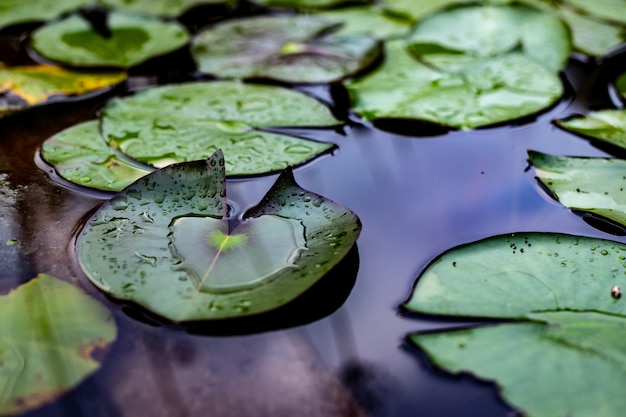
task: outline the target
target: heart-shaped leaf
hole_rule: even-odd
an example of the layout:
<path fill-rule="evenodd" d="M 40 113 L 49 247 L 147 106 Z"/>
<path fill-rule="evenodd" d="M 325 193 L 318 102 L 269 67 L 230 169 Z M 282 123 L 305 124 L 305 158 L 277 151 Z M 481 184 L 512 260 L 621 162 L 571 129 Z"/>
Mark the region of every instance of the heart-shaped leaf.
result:
<path fill-rule="evenodd" d="M 115 340 L 117 331 L 112 316 L 104 307 L 73 285 L 47 275 L 41 275 L 0 298 L 0 405 L 0 415 L 13 415 L 37 408 L 53 401 L 80 383 L 99 368 L 103 352 Z"/>
<path fill-rule="evenodd" d="M 557 75 L 523 54 L 513 53 L 494 58 L 489 58 L 469 66 L 457 73 L 439 71 L 412 58 L 406 51 L 403 41 L 389 41 L 387 45 L 385 60 L 379 69 L 361 78 L 348 82 L 347 86 L 351 96 L 354 110 L 367 120 L 382 118 L 412 118 L 424 120 L 456 128 L 467 129 L 499 123 L 534 114 L 551 106 L 561 97 L 563 90 L 561 81 Z"/>
<path fill-rule="evenodd" d="M 557 156 L 533 151 L 528 152 L 530 161 L 535 168 L 536 176 L 546 188 L 550 190 L 554 198 L 570 209 L 592 213 L 612 220 L 626 227 L 626 180 L 624 176 L 626 169 L 626 160 L 618 159 L 574 157 Z"/>
<path fill-rule="evenodd" d="M 55 168 L 56 172 L 63 178 L 75 184 L 107 191 L 119 191 L 141 177 L 152 171 L 122 159 L 111 149 L 106 145 L 100 134 L 97 121 L 89 121 L 71 127 L 62 131 L 48 139 L 42 144 L 41 157 Z"/>
<path fill-rule="evenodd" d="M 176 17 L 197 6 L 203 5 L 222 4 L 232 2 L 232 0 L 171 0 L 154 2 L 154 0 L 99 0 L 100 5 L 121 11 L 132 13 L 144 14 L 156 16 Z"/>
<path fill-rule="evenodd" d="M 44 21 L 52 19 L 64 13 L 78 9 L 91 4 L 93 0 L 59 0 L 52 2 L 48 0 L 34 0 L 26 2 L 21 0 L 2 0 L 0 3 L 0 28 L 11 25 L 17 24 Z"/>
<path fill-rule="evenodd" d="M 161 316 L 176 322 L 243 317 L 269 311 L 284 305 L 305 292 L 345 256 L 353 246 L 360 231 L 360 222 L 354 213 L 323 197 L 300 188 L 294 181 L 290 171 L 285 171 L 259 205 L 246 212 L 240 225 L 230 230 L 225 215 L 224 160 L 221 152 L 217 152 L 207 161 L 196 161 L 172 165 L 147 175 L 128 187 L 100 208 L 88 221 L 77 240 L 77 253 L 82 268 L 95 285 L 115 298 L 132 301 Z"/>
<path fill-rule="evenodd" d="M 329 33 L 338 25 L 334 22 L 308 16 L 290 16 L 278 15 L 238 19 L 217 24 L 197 34 L 193 41 L 192 52 L 201 72 L 215 75 L 224 78 L 266 78 L 297 83 L 325 83 L 342 79 L 367 67 L 375 61 L 382 51 L 382 46 L 375 38 L 360 36 L 335 36 Z"/>
<path fill-rule="evenodd" d="M 406 306 L 411 311 L 437 315 L 519 320 L 470 329 L 412 334 L 409 338 L 425 352 L 437 366 L 452 372 L 472 372 L 481 379 L 495 380 L 500 387 L 502 396 L 513 406 L 522 410 L 525 415 L 547 417 L 622 416 L 626 400 L 621 394 L 621 386 L 626 379 L 626 357 L 624 353 L 624 328 L 626 324 L 626 304 L 620 298 L 621 288 L 626 284 L 626 245 L 604 240 L 557 234 L 520 233 L 495 237 L 455 248 L 443 254 L 422 273 Z"/>
<path fill-rule="evenodd" d="M 207 82 L 164 86 L 143 91 L 131 97 L 111 100 L 101 113 L 103 137 L 110 145 L 137 160 L 160 168 L 171 163 L 206 158 L 218 149 L 222 149 L 227 156 L 226 167 L 228 175 L 249 175 L 278 171 L 288 166 L 301 164 L 319 154 L 334 148 L 332 144 L 301 139 L 281 134 L 260 131 L 256 128 L 288 126 L 333 126 L 339 123 L 322 103 L 299 92 L 277 87 L 246 84 L 235 82 Z"/>
<path fill-rule="evenodd" d="M 107 24 L 111 36 L 105 37 L 96 31 L 86 19 L 78 15 L 72 15 L 62 20 L 49 23 L 33 32 L 31 39 L 31 46 L 36 53 L 47 59 L 74 66 L 88 67 L 107 66 L 126 68 L 135 66 L 151 58 L 174 51 L 184 46 L 189 40 L 189 35 L 183 26 L 174 22 L 164 22 L 157 19 L 144 16 L 112 12 L 108 15 Z"/>
<path fill-rule="evenodd" d="M 65 70 L 58 67 L 46 65 L 21 66 L 17 67 L 3 67 L 0 63 L 0 92 L 4 94 L 14 94 L 24 101 L 22 105 L 13 103 L 10 105 L 0 102 L 0 114 L 5 114 L 28 108 L 35 105 L 44 103 L 54 96 L 61 95 L 79 95 L 99 90 L 103 90 L 122 82 L 127 76 L 123 73 L 83 73 Z"/>
<path fill-rule="evenodd" d="M 411 28 L 411 22 L 407 19 L 385 13 L 380 7 L 370 6 L 358 6 L 320 12 L 315 15 L 332 22 L 340 23 L 341 27 L 333 35 L 350 36 L 370 36 L 382 39 L 386 39 L 399 38 L 408 35 Z"/>
<path fill-rule="evenodd" d="M 556 125 L 570 132 L 591 138 L 600 140 L 622 148 L 626 149 L 626 110 L 618 109 L 608 109 L 591 112 L 585 116 L 576 116 L 559 120 L 554 120 Z"/>

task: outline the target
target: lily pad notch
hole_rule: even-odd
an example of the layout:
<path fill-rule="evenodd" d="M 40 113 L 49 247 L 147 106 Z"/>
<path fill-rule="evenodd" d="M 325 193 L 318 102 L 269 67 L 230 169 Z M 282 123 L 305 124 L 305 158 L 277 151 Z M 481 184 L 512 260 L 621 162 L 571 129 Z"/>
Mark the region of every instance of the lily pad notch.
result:
<path fill-rule="evenodd" d="M 87 222 L 77 238 L 76 247 L 80 266 L 93 284 L 114 298 L 132 302 L 163 318 L 175 323 L 239 318 L 268 312 L 287 304 L 309 289 L 347 255 L 355 243 L 361 228 L 359 218 L 348 209 L 322 196 L 303 189 L 296 184 L 291 169 L 284 170 L 275 183 L 258 205 L 246 211 L 237 226 L 231 229 L 227 215 L 224 160 L 222 152 L 218 150 L 209 159 L 173 164 L 142 177 L 103 205 Z"/>

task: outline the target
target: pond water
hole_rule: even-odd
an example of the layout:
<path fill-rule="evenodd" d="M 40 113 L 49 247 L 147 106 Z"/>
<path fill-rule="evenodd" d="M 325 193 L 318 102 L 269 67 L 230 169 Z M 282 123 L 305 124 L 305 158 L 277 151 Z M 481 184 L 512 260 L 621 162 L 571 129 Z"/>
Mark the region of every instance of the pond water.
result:
<path fill-rule="evenodd" d="M 528 168 L 527 149 L 563 155 L 608 156 L 588 141 L 555 128 L 550 120 L 609 105 L 608 82 L 616 70 L 572 59 L 564 75 L 573 92 L 552 109 L 525 123 L 428 137 L 421 126 L 402 126 L 406 134 L 395 134 L 357 122 L 340 132 L 324 130 L 292 130 L 299 135 L 335 143 L 339 149 L 293 171 L 299 185 L 351 208 L 360 218 L 364 227 L 356 245 L 358 249 L 334 276 L 340 284 L 327 283 L 308 307 L 317 310 L 304 319 L 315 321 L 283 329 L 247 328 L 248 334 L 187 330 L 160 323 L 134 307 L 112 302 L 90 285 L 74 260 L 73 240 L 82 220 L 103 202 L 106 197 L 67 186 L 39 166 L 36 155 L 40 144 L 53 134 L 79 122 L 94 118 L 104 102 L 118 92 L 74 102 L 50 105 L 0 120 L 0 290 L 4 293 L 42 272 L 76 283 L 113 310 L 120 334 L 99 371 L 57 403 L 27 414 L 34 416 L 296 416 L 458 416 L 503 417 L 515 414 L 498 396 L 495 386 L 467 375 L 451 376 L 437 370 L 404 339 L 408 332 L 465 324 L 403 314 L 397 307 L 408 297 L 417 275 L 439 254 L 455 246 L 493 235 L 525 231 L 558 232 L 626 241 L 589 225 L 580 217 L 544 195 Z M 258 202 L 278 176 L 274 175 L 228 181 L 227 188 L 234 216 Z M 332 97 L 326 86 L 305 89 L 328 100 Z M 619 58 L 609 64 L 624 67 Z"/>

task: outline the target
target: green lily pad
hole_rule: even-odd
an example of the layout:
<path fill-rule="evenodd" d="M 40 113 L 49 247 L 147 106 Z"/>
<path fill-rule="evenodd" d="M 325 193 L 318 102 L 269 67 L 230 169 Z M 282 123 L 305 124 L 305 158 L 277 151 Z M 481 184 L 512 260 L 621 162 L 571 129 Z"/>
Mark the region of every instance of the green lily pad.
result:
<path fill-rule="evenodd" d="M 626 378 L 626 356 L 624 352 L 624 329 L 626 325 L 626 304 L 618 295 L 617 287 L 626 285 L 626 245 L 604 240 L 557 234 L 521 233 L 494 237 L 455 248 L 443 254 L 422 273 L 406 306 L 411 311 L 448 316 L 473 317 L 516 320 L 461 330 L 411 334 L 410 340 L 425 352 L 436 365 L 450 372 L 473 372 L 478 378 L 496 381 L 506 402 L 530 416 L 553 417 L 622 416 L 626 400 L 620 393 L 622 384 Z"/>
<path fill-rule="evenodd" d="M 155 16 L 176 17 L 197 6 L 204 5 L 225 4 L 233 1 L 231 0 L 171 0 L 163 1 L 143 0 L 99 0 L 100 4 L 109 8 L 125 12 L 150 15 Z"/>
<path fill-rule="evenodd" d="M 74 286 L 51 276 L 42 274 L 4 296 L 0 296 L 0 333 L 2 337 L 0 344 L 0 415 L 14 415 L 31 410 L 52 402 L 82 382 L 85 378 L 99 369 L 103 353 L 115 339 L 117 331 L 113 318 L 104 307 Z"/>
<path fill-rule="evenodd" d="M 107 191 L 118 191 L 129 185 L 137 179 L 152 171 L 119 158 L 117 154 L 106 145 L 100 134 L 98 121 L 89 121 L 71 127 L 62 131 L 48 139 L 42 144 L 41 157 L 54 167 L 59 176 L 75 184 Z"/>
<path fill-rule="evenodd" d="M 601 2 L 593 2 L 582 0 L 564 0 L 565 3 L 591 16 L 609 21 L 616 22 L 622 24 L 626 24 L 626 3 L 622 0 L 604 0 Z"/>
<path fill-rule="evenodd" d="M 566 7 L 559 8 L 559 14 L 570 27 L 572 34 L 572 39 L 575 50 L 586 55 L 598 57 L 602 57 L 626 41 L 626 32 L 623 26 L 614 24 L 610 22 L 594 19 L 590 16 L 579 14 L 576 11 Z"/>
<path fill-rule="evenodd" d="M 554 198 L 570 209 L 592 213 L 612 220 L 626 227 L 626 181 L 624 177 L 626 170 L 626 160 L 605 158 L 566 157 L 547 154 L 529 150 L 528 154 L 532 164 L 535 168 L 537 179 L 550 190 Z"/>
<path fill-rule="evenodd" d="M 617 78 L 615 86 L 616 86 L 617 91 L 623 100 L 626 100 L 626 73 L 623 73 Z"/>
<path fill-rule="evenodd" d="M 184 46 L 189 40 L 189 35 L 183 26 L 174 22 L 164 22 L 157 19 L 143 16 L 110 12 L 107 22 L 112 35 L 106 38 L 94 30 L 84 18 L 78 15 L 73 15 L 59 21 L 49 23 L 33 32 L 31 42 L 32 49 L 44 58 L 65 64 L 84 67 L 105 66 L 128 68 L 139 64 L 151 58 L 174 51 Z"/>
<path fill-rule="evenodd" d="M 270 311 L 286 304 L 306 291 L 344 257 L 353 246 L 360 231 L 359 219 L 351 211 L 321 196 L 302 189 L 296 184 L 290 171 L 285 171 L 258 205 L 245 213 L 240 224 L 230 231 L 226 214 L 227 201 L 225 197 L 223 154 L 218 151 L 207 160 L 171 165 L 141 178 L 102 206 L 88 221 L 77 240 L 77 253 L 81 267 L 95 285 L 113 297 L 134 302 L 159 315 L 175 322 L 238 318 Z"/>
<path fill-rule="evenodd" d="M 53 19 L 62 14 L 91 4 L 93 0 L 60 0 L 52 2 L 45 0 L 35 0 L 26 2 L 19 0 L 3 0 L 0 3 L 0 28 L 16 24 L 44 21 Z"/>
<path fill-rule="evenodd" d="M 553 71 L 557 71 L 565 65 L 571 52 L 571 43 L 569 30 L 563 21 L 551 14 L 542 12 L 526 6 L 493 5 L 458 7 L 438 13 L 419 22 L 409 39 L 409 51 L 424 61 L 446 69 L 451 66 L 456 70 L 474 62 L 511 53 L 521 53 Z"/>
<path fill-rule="evenodd" d="M 592 112 L 585 116 L 577 116 L 559 120 L 555 120 L 556 125 L 570 132 L 587 137 L 603 141 L 622 148 L 626 149 L 626 110 L 616 109 L 609 109 Z"/>
<path fill-rule="evenodd" d="M 380 118 L 404 118 L 419 119 L 461 129 L 468 129 L 512 120 L 537 113 L 555 104 L 563 94 L 562 82 L 557 75 L 523 54 L 511 53 L 499 57 L 489 58 L 468 66 L 458 73 L 440 71 L 417 61 L 407 52 L 402 41 L 389 41 L 387 45 L 386 57 L 381 67 L 369 74 L 346 83 L 355 112 L 368 121 Z"/>
<path fill-rule="evenodd" d="M 237 19 L 217 24 L 197 34 L 192 43 L 192 54 L 201 72 L 211 74 L 223 78 L 266 78 L 295 83 L 325 83 L 339 80 L 364 69 L 374 62 L 382 51 L 382 46 L 375 38 L 363 36 L 336 36 L 331 33 L 338 25 L 334 22 L 308 16 L 289 16 L 279 15 Z"/>
<path fill-rule="evenodd" d="M 46 65 L 40 65 L 9 67 L 3 67 L 0 63 L 0 93 L 16 95 L 23 101 L 20 105 L 15 103 L 11 105 L 0 103 L 0 114 L 7 114 L 47 102 L 52 96 L 69 95 L 79 95 L 99 90 L 104 90 L 122 82 L 126 79 L 126 74 L 117 72 L 113 73 L 83 73 L 65 70 L 58 67 Z"/>
<path fill-rule="evenodd" d="M 342 25 L 334 35 L 349 36 L 370 36 L 382 39 L 390 39 L 404 37 L 408 35 L 412 26 L 410 20 L 385 13 L 381 8 L 372 6 L 357 6 L 321 12 L 314 15 L 322 18 Z"/>
<path fill-rule="evenodd" d="M 297 165 L 333 148 L 335 145 L 257 130 L 265 127 L 334 126 L 340 124 L 331 114 L 328 108 L 318 101 L 299 92 L 278 87 L 246 84 L 235 82 L 201 82 L 165 86 L 146 90 L 127 98 L 114 99 L 107 104 L 101 114 L 103 135 L 108 144 L 135 159 L 157 167 L 162 167 L 172 163 L 206 158 L 221 148 L 227 157 L 226 166 L 228 175 L 251 175 L 278 171 L 290 165 Z"/>
<path fill-rule="evenodd" d="M 353 4 L 358 3 L 367 4 L 372 2 L 372 0 L 252 0 L 254 3 L 268 7 L 287 8 L 301 11 L 325 9 L 331 8 L 347 4 Z"/>

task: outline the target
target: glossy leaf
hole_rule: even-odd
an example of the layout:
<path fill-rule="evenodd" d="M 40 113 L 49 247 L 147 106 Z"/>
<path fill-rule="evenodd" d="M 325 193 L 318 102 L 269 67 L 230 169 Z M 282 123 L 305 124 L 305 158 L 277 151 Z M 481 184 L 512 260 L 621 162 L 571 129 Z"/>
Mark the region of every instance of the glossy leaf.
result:
<path fill-rule="evenodd" d="M 127 98 L 115 99 L 109 102 L 101 114 L 103 135 L 110 145 L 137 160 L 159 167 L 173 163 L 204 158 L 209 156 L 218 149 L 222 149 L 227 157 L 226 167 L 228 175 L 245 175 L 258 174 L 281 170 L 290 165 L 298 165 L 332 148 L 332 144 L 301 139 L 281 134 L 260 131 L 256 128 L 290 126 L 333 126 L 339 123 L 331 114 L 328 108 L 316 100 L 301 93 L 283 88 L 230 82 L 211 82 L 173 85 L 149 89 Z"/>
<path fill-rule="evenodd" d="M 422 21 L 417 25 L 409 39 L 409 51 L 425 61 L 444 68 L 452 66 L 454 70 L 483 59 L 511 53 L 521 53 L 552 70 L 557 71 L 565 65 L 571 52 L 571 43 L 568 28 L 561 20 L 550 14 L 541 12 L 525 6 L 488 6 L 459 7 L 438 13 Z"/>
<path fill-rule="evenodd" d="M 594 19 L 588 16 L 580 14 L 568 7 L 561 7 L 559 10 L 560 15 L 569 26 L 571 30 L 573 43 L 576 50 L 586 55 L 601 57 L 605 55 L 626 41 L 626 33 L 623 26 L 600 20 Z"/>
<path fill-rule="evenodd" d="M 113 318 L 104 307 L 73 285 L 47 275 L 40 275 L 6 295 L 0 297 L 0 333 L 2 337 L 0 344 L 0 415 L 13 415 L 34 409 L 52 402 L 79 384 L 88 376 L 98 369 L 102 360 L 102 353 L 115 340 L 117 331 Z"/>
<path fill-rule="evenodd" d="M 0 3 L 0 28 L 16 24 L 44 21 L 53 19 L 62 14 L 91 4 L 93 0 L 58 0 L 52 2 L 48 0 L 33 0 L 29 1 L 15 0 L 2 0 Z"/>
<path fill-rule="evenodd" d="M 127 76 L 123 73 L 83 73 L 65 70 L 55 66 L 41 65 L 10 67 L 4 67 L 0 64 L 0 92 L 13 94 L 19 97 L 24 103 L 10 105 L 0 104 L 0 113 L 8 113 L 44 103 L 53 96 L 62 95 L 79 95 L 99 90 L 104 90 L 124 81 Z"/>
<path fill-rule="evenodd" d="M 323 197 L 300 188 L 289 171 L 284 172 L 259 204 L 246 212 L 241 223 L 230 231 L 225 217 L 227 204 L 224 185 L 224 161 L 221 152 L 217 152 L 207 160 L 171 165 L 138 180 L 100 208 L 89 220 L 77 240 L 78 256 L 81 266 L 93 283 L 113 297 L 135 302 L 155 313 L 176 322 L 241 317 L 265 312 L 282 306 L 306 291 L 344 257 L 353 246 L 360 231 L 359 219 L 352 212 Z"/>
<path fill-rule="evenodd" d="M 381 8 L 372 6 L 361 6 L 357 7 L 351 7 L 321 12 L 314 15 L 329 21 L 339 23 L 342 25 L 334 35 L 349 36 L 370 36 L 382 39 L 389 39 L 403 37 L 409 34 L 411 28 L 411 24 L 409 20 L 387 14 Z"/>
<path fill-rule="evenodd" d="M 549 107 L 559 100 L 563 92 L 562 83 L 556 74 L 522 54 L 507 54 L 500 57 L 492 58 L 470 65 L 457 74 L 440 71 L 414 60 L 406 51 L 402 41 L 392 41 L 387 43 L 386 57 L 381 67 L 369 74 L 347 83 L 355 111 L 366 120 L 381 118 L 414 118 L 462 129 L 474 128 L 512 120 L 539 112 Z"/>
<path fill-rule="evenodd" d="M 288 16 L 280 15 L 237 19 L 217 24 L 197 34 L 193 41 L 192 52 L 200 71 L 223 78 L 267 78 L 296 83 L 325 83 L 339 80 L 368 67 L 381 53 L 382 47 L 376 39 L 363 36 L 335 36 L 329 33 L 337 26 L 334 22 L 308 16 Z"/>
<path fill-rule="evenodd" d="M 624 176 L 626 169 L 626 160 L 618 159 L 573 157 L 557 156 L 529 150 L 529 157 L 532 164 L 535 168 L 536 176 L 550 191 L 555 199 L 571 209 L 593 213 L 612 220 L 626 227 L 626 180 Z"/>
<path fill-rule="evenodd" d="M 613 145 L 626 149 L 626 110 L 609 109 L 592 112 L 585 116 L 577 116 L 559 120 L 555 120 L 557 126 L 576 134 L 607 142 Z"/>
<path fill-rule="evenodd" d="M 99 4 L 112 9 L 127 12 L 157 16 L 176 17 L 197 6 L 215 4 L 225 4 L 232 0 L 168 0 L 164 1 L 144 0 L 99 0 Z"/>
<path fill-rule="evenodd" d="M 452 249 L 439 257 L 421 274 L 410 299 L 404 306 L 413 311 L 447 316 L 505 318 L 519 320 L 461 330 L 412 334 L 409 338 L 425 352 L 436 365 L 451 372 L 472 372 L 480 379 L 495 380 L 505 400 L 529 416 L 553 417 L 620 416 L 626 401 L 619 393 L 626 376 L 626 357 L 623 352 L 626 320 L 626 303 L 612 294 L 613 286 L 626 286 L 626 246 L 615 242 L 590 238 L 556 234 L 521 233 L 494 237 Z"/>
<path fill-rule="evenodd" d="M 79 185 L 109 191 L 118 191 L 129 185 L 137 179 L 147 174 L 151 170 L 132 164 L 125 160 L 120 159 L 116 153 L 106 145 L 100 134 L 97 121 L 89 121 L 71 127 L 60 132 L 45 141 L 42 146 L 41 155 L 44 160 L 53 166 L 59 175 L 69 181 Z"/>
<path fill-rule="evenodd" d="M 305 11 L 310 10 L 326 9 L 347 4 L 363 3 L 364 4 L 373 2 L 370 0 L 253 0 L 254 3 L 270 7 L 287 8 Z"/>
<path fill-rule="evenodd" d="M 74 66 L 88 67 L 107 66 L 127 68 L 137 65 L 151 58 L 174 51 L 184 46 L 189 41 L 189 36 L 184 27 L 178 23 L 162 21 L 149 17 L 111 12 L 108 16 L 107 23 L 112 35 L 107 38 L 96 32 L 84 18 L 78 15 L 72 15 L 63 20 L 49 23 L 33 32 L 31 42 L 33 50 L 47 59 Z"/>

